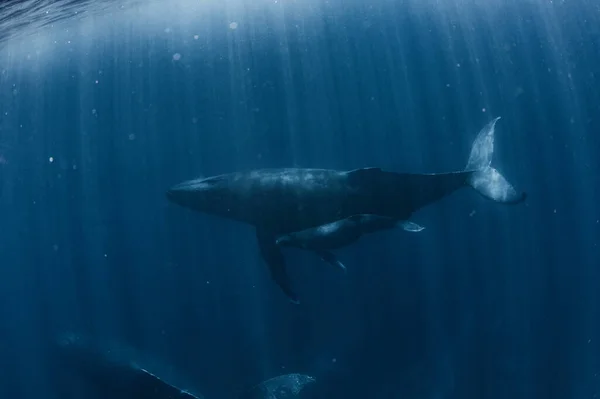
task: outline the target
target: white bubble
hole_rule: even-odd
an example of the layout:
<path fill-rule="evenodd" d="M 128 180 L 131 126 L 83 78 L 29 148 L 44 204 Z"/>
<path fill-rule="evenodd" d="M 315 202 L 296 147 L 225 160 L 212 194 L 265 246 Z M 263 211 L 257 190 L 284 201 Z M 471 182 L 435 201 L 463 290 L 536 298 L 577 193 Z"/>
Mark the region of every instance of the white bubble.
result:
<path fill-rule="evenodd" d="M 54 162 L 54 158 L 52 157 L 53 156 L 49 157 L 49 162 L 52 163 Z"/>
<path fill-rule="evenodd" d="M 238 23 L 236 22 L 231 22 L 229 25 L 230 29 L 237 29 L 238 25 Z"/>
<path fill-rule="evenodd" d="M 179 53 L 175 53 L 173 56 L 173 60 L 177 61 L 181 59 L 181 54 Z"/>
<path fill-rule="evenodd" d="M 486 108 L 482 108 L 482 112 L 485 113 L 486 112 Z"/>
<path fill-rule="evenodd" d="M 199 35 L 194 35 L 193 38 L 194 36 L 194 40 L 198 40 L 199 39 Z"/>

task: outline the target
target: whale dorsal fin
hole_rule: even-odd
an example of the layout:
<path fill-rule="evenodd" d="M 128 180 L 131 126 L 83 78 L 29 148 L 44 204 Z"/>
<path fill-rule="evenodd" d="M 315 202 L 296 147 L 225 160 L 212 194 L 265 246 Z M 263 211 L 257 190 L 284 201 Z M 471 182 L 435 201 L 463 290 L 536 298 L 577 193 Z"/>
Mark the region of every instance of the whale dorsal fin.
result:
<path fill-rule="evenodd" d="M 381 168 L 377 167 L 367 167 L 363 168 L 360 168 L 348 171 L 347 173 L 350 174 L 357 174 L 368 173 L 381 172 Z"/>
<path fill-rule="evenodd" d="M 352 170 L 347 172 L 348 176 L 352 179 L 368 179 L 373 177 L 378 174 L 383 173 L 382 172 L 381 168 L 377 167 L 367 167 L 365 168 L 361 168 Z"/>

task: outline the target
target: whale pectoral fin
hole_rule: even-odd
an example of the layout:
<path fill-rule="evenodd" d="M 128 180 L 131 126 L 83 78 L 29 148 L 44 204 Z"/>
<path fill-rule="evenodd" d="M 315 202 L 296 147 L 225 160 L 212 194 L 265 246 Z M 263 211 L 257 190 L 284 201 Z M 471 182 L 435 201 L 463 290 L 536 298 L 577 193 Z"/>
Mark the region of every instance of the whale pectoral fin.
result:
<path fill-rule="evenodd" d="M 275 234 L 260 229 L 256 229 L 256 234 L 261 254 L 268 266 L 271 276 L 276 283 L 282 290 L 287 297 L 295 304 L 300 304 L 297 296 L 293 290 L 291 282 L 287 273 L 285 258 L 276 242 Z"/>
<path fill-rule="evenodd" d="M 344 264 L 332 253 L 328 251 L 315 251 L 316 254 L 321 257 L 322 260 L 336 267 L 337 267 L 341 268 L 345 273 L 347 270 Z"/>
<path fill-rule="evenodd" d="M 410 232 L 419 232 L 425 229 L 425 227 L 419 225 L 413 222 L 409 221 L 403 221 L 399 223 L 403 230 Z"/>

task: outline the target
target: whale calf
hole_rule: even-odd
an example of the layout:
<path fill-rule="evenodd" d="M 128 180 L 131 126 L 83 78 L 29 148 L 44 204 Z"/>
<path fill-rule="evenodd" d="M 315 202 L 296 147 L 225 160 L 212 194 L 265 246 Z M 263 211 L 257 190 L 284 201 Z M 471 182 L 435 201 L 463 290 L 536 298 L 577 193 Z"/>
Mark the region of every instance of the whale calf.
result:
<path fill-rule="evenodd" d="M 287 273 L 285 259 L 275 239 L 280 236 L 323 225 L 360 214 L 371 214 L 407 221 L 414 212 L 464 187 L 471 187 L 481 195 L 498 203 L 515 204 L 524 202 L 526 195 L 517 191 L 491 164 L 494 144 L 494 129 L 499 116 L 483 127 L 473 143 L 466 167 L 461 171 L 422 174 L 389 172 L 376 167 L 371 167 L 345 171 L 326 169 L 290 168 L 253 170 L 185 181 L 168 189 L 166 195 L 169 201 L 190 209 L 254 225 L 261 254 L 270 269 L 271 276 L 293 303 L 299 302 Z"/>
<path fill-rule="evenodd" d="M 285 247 L 293 247 L 313 251 L 325 261 L 346 271 L 345 265 L 330 251 L 334 249 L 338 249 L 349 245 L 357 241 L 361 236 L 378 231 L 390 229 L 399 226 L 406 231 L 415 232 L 421 231 L 425 228 L 411 221 L 400 221 L 396 219 L 388 217 L 370 214 L 362 214 L 358 215 L 353 215 L 347 218 L 323 225 L 283 235 L 276 239 L 276 244 Z"/>

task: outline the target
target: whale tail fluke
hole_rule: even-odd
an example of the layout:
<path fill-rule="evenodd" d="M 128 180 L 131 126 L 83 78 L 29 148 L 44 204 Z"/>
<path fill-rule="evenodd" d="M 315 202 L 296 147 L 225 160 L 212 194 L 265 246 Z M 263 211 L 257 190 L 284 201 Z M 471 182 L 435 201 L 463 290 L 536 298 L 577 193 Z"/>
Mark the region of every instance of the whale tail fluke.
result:
<path fill-rule="evenodd" d="M 490 166 L 493 157 L 495 124 L 501 117 L 497 117 L 482 128 L 472 146 L 471 152 L 465 170 L 472 172 L 466 182 L 479 193 L 483 196 L 496 202 L 511 204 L 519 203 L 525 200 L 527 194 L 517 192 L 513 186 L 494 168 Z"/>

